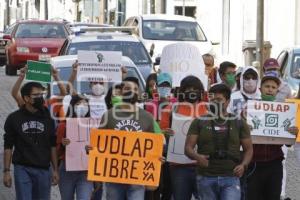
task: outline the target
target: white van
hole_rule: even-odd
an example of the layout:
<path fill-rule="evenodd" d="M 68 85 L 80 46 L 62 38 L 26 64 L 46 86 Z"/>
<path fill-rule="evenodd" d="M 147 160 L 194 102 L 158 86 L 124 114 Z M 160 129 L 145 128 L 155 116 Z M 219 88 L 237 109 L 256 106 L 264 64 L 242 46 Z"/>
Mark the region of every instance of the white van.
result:
<path fill-rule="evenodd" d="M 136 27 L 135 33 L 139 36 L 141 40 L 150 54 L 152 46 L 153 56 L 155 58 L 160 56 L 164 47 L 169 44 L 181 42 L 189 43 L 194 45 L 198 47 L 202 55 L 208 53 L 214 55 L 212 44 L 212 42 L 208 40 L 196 19 L 189 17 L 177 15 L 154 14 L 152 15 L 145 15 L 130 17 L 125 21 L 124 26 Z"/>

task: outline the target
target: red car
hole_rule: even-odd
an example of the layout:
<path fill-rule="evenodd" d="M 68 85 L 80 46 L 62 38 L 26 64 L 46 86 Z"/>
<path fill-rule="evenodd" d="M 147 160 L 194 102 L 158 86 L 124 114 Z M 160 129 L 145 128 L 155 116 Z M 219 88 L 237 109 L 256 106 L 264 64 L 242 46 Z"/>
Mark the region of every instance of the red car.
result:
<path fill-rule="evenodd" d="M 60 50 L 67 38 L 70 33 L 69 31 L 63 22 L 50 21 L 40 20 L 27 20 L 23 21 L 17 22 L 11 34 L 5 38 L 10 40 L 10 41 L 5 48 L 6 58 L 7 56 L 6 75 L 16 75 L 18 69 L 24 67 L 28 60 L 47 60 L 51 57 L 59 55 Z"/>

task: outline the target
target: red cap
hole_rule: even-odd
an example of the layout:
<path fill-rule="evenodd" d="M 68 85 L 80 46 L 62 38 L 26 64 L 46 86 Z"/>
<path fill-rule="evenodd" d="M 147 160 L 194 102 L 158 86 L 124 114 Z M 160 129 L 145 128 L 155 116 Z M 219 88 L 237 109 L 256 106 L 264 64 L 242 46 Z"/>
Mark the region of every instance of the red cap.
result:
<path fill-rule="evenodd" d="M 280 69 L 280 67 L 277 60 L 273 58 L 270 58 L 265 61 L 263 66 L 264 70 L 273 69 Z"/>

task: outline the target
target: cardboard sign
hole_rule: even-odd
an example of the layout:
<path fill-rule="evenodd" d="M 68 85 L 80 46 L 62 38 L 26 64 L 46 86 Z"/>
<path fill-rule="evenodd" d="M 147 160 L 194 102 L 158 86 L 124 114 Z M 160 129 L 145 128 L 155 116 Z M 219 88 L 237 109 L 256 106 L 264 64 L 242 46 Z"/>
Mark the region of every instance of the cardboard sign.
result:
<path fill-rule="evenodd" d="M 43 62 L 31 61 L 27 61 L 28 70 L 27 71 L 26 76 L 26 80 L 37 81 L 37 82 L 50 83 L 51 81 L 51 64 Z"/>
<path fill-rule="evenodd" d="M 185 116 L 183 115 L 173 113 L 172 120 L 172 130 L 174 130 L 174 136 L 171 136 L 169 139 L 168 151 L 167 156 L 167 161 L 170 162 L 176 163 L 183 164 L 195 163 L 197 161 L 194 161 L 185 156 L 184 152 L 185 142 L 188 130 L 194 118 Z"/>
<path fill-rule="evenodd" d="M 290 127 L 295 126 L 296 118 L 296 106 L 293 104 L 276 102 L 258 101 L 249 100 L 247 104 L 247 123 L 252 126 L 251 135 L 254 136 L 258 136 L 278 138 L 284 138 L 295 139 L 295 136 L 286 130 Z"/>
<path fill-rule="evenodd" d="M 143 132 L 133 132 L 109 130 L 102 130 L 92 129 L 91 134 L 91 145 L 93 149 L 89 154 L 88 180 L 93 181 L 97 181 L 128 184 L 134 184 L 152 186 L 158 186 L 160 178 L 161 162 L 159 159 L 162 155 L 163 145 L 163 135 Z"/>
<path fill-rule="evenodd" d="M 184 43 L 176 43 L 165 46 L 162 52 L 160 63 L 160 68 L 161 72 L 166 72 L 172 75 L 172 83 L 173 87 L 179 87 L 181 80 L 187 76 L 192 75 L 198 77 L 201 81 L 206 91 L 207 90 L 208 78 L 205 74 L 205 65 L 200 52 L 198 48 L 192 44 Z"/>
<path fill-rule="evenodd" d="M 300 99 L 286 99 L 286 102 L 289 103 L 295 103 L 296 107 L 297 105 L 296 121 L 296 125 L 300 130 Z M 298 133 L 296 140 L 296 142 L 300 142 L 300 134 Z"/>
<path fill-rule="evenodd" d="M 122 54 L 121 52 L 113 51 L 78 51 L 78 60 L 79 66 L 77 74 L 77 81 L 102 82 L 121 82 L 122 80 L 121 64 Z"/>
<path fill-rule="evenodd" d="M 84 118 L 67 118 L 66 134 L 66 138 L 70 139 L 70 144 L 66 146 L 66 171 L 84 171 L 88 170 L 88 157 L 85 150 L 85 146 L 89 144 L 90 142 L 90 132 L 91 128 L 98 128 L 100 125 L 100 119 Z"/>

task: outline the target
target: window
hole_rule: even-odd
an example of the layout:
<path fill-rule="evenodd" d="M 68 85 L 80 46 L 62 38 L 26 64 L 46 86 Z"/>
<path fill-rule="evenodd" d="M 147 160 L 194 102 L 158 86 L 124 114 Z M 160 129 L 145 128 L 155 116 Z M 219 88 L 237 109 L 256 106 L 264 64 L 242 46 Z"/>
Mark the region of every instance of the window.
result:
<path fill-rule="evenodd" d="M 142 43 L 138 42 L 132 42 L 112 41 L 94 41 L 90 42 L 83 42 L 73 43 L 68 47 L 66 55 L 75 55 L 77 54 L 78 50 L 99 51 L 121 51 L 123 55 L 129 57 L 136 65 L 141 64 L 150 64 L 151 62 L 150 58 L 145 48 Z"/>
<path fill-rule="evenodd" d="M 298 79 L 300 79 L 300 54 L 295 54 L 292 61 L 291 74 L 292 77 Z"/>
<path fill-rule="evenodd" d="M 278 61 L 279 67 L 280 65 L 280 70 L 281 74 L 283 74 L 285 70 L 287 62 L 288 56 L 288 52 L 286 51 L 282 51 L 278 57 L 277 59 Z"/>
<path fill-rule="evenodd" d="M 63 25 L 61 24 L 39 24 L 27 23 L 23 23 L 25 24 L 20 24 L 17 28 L 17 30 L 15 36 L 17 38 L 66 38 L 66 33 Z"/>
<path fill-rule="evenodd" d="M 183 41 L 207 41 L 207 40 L 203 32 L 197 22 L 176 21 L 168 20 L 144 20 L 143 23 L 143 37 L 144 39 L 155 40 L 162 40 Z"/>

